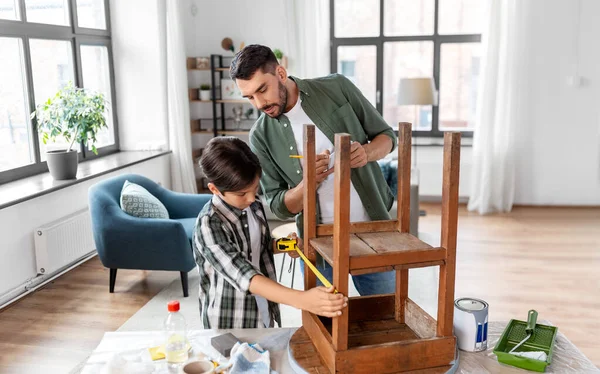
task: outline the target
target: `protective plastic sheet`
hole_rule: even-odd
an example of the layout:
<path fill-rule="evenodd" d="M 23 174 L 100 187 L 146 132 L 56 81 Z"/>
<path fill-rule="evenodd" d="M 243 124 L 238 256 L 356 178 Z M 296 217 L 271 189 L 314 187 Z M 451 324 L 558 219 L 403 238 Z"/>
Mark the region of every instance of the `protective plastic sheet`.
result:
<path fill-rule="evenodd" d="M 456 373 L 503 373 L 522 373 L 531 372 L 526 370 L 506 365 L 499 363 L 493 351 L 508 322 L 490 322 L 488 333 L 488 347 L 487 351 L 474 353 L 459 351 L 459 365 Z M 560 325 L 554 348 L 552 363 L 546 369 L 546 373 L 600 373 L 600 370 L 578 349 L 560 332 Z M 539 321 L 538 324 L 553 325 L 547 321 Z"/>

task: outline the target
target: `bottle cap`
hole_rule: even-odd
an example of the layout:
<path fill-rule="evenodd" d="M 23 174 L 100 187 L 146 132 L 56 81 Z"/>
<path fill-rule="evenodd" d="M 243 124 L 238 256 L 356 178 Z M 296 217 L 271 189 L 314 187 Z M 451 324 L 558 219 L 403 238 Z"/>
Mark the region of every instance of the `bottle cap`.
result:
<path fill-rule="evenodd" d="M 180 305 L 179 301 L 175 300 L 168 302 L 168 311 L 171 312 L 176 312 L 180 310 Z"/>

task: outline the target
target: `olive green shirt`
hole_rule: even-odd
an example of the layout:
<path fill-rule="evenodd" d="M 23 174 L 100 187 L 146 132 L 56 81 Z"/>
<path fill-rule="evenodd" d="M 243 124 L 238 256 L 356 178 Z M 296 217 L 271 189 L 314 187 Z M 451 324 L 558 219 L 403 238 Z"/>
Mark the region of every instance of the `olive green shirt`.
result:
<path fill-rule="evenodd" d="M 364 145 L 381 133 L 389 136 L 393 144 L 392 151 L 396 146 L 397 142 L 395 134 L 379 113 L 352 82 L 341 74 L 333 74 L 322 78 L 304 80 L 294 77 L 289 77 L 298 85 L 302 108 L 306 114 L 334 145 L 334 133 L 349 133 L 352 141 L 357 141 Z M 272 118 L 263 113 L 250 131 L 250 147 L 259 158 L 262 169 L 261 187 L 272 212 L 281 219 L 295 217 L 284 204 L 284 196 L 287 191 L 301 183 L 303 176 L 301 159 L 289 158 L 291 154 L 297 154 L 294 134 L 288 118 L 283 114 L 277 118 Z M 389 213 L 394 199 L 377 162 L 370 162 L 363 167 L 351 169 L 351 180 L 371 220 L 385 220 L 390 219 Z M 295 216 L 299 232 L 302 235 L 303 218 L 301 213 Z"/>

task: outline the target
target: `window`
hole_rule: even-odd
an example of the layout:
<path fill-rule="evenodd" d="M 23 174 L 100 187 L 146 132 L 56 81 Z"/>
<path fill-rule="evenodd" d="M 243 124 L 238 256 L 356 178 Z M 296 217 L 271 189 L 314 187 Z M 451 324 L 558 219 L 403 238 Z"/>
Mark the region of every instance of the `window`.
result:
<path fill-rule="evenodd" d="M 377 109 L 389 124 L 396 128 L 399 122 L 412 122 L 414 136 L 443 136 L 443 131 L 452 130 L 463 131 L 465 136 L 471 136 L 474 125 L 480 62 L 480 49 L 483 3 L 479 0 L 331 0 L 331 69 L 348 77 Z M 432 77 L 438 90 L 438 104 L 434 106 L 410 106 L 398 104 L 398 89 L 402 78 Z"/>
<path fill-rule="evenodd" d="M 107 0 L 0 0 L 0 79 L 0 184 L 47 171 L 45 151 L 64 148 L 65 141 L 44 145 L 36 129 L 36 123 L 30 117 L 36 106 L 55 94 L 57 90 L 72 81 L 75 85 L 104 93 L 108 103 L 106 117 L 109 128 L 98 134 L 98 156 L 79 145 L 80 161 L 102 156 L 118 151 L 117 124 L 114 106 L 114 74 L 112 66 L 111 40 Z"/>

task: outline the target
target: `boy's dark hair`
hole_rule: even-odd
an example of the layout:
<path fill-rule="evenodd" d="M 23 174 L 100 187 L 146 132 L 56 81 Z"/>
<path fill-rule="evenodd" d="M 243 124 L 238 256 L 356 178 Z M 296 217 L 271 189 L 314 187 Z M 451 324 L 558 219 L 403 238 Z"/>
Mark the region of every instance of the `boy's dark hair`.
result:
<path fill-rule="evenodd" d="M 203 152 L 200 164 L 207 179 L 216 186 L 221 193 L 236 191 L 242 190 L 252 184 L 261 173 L 261 167 L 257 156 L 253 153 L 245 142 L 235 137 L 228 136 L 212 138 L 208 143 Z"/>
<path fill-rule="evenodd" d="M 247 46 L 237 53 L 231 63 L 230 68 L 230 73 L 231 79 L 236 80 L 236 79 L 249 80 L 256 71 L 260 69 L 264 73 L 269 73 L 274 74 L 275 70 L 278 65 L 278 61 L 272 50 L 268 47 L 256 44 L 252 44 Z"/>

